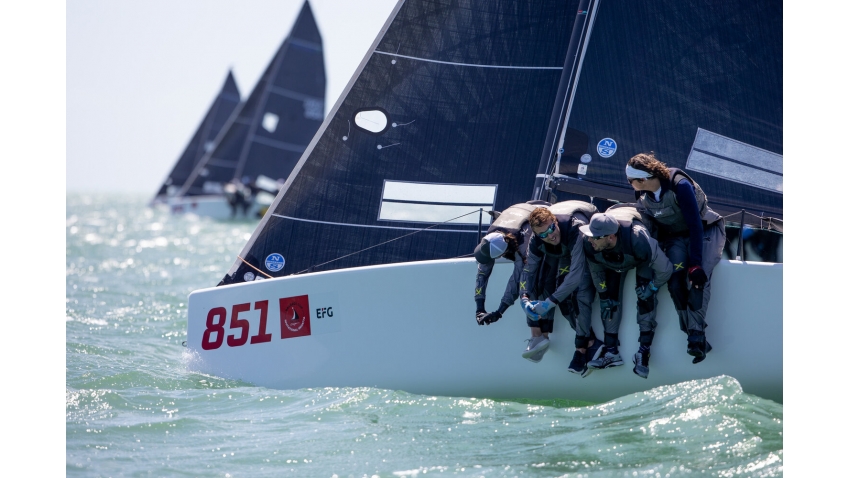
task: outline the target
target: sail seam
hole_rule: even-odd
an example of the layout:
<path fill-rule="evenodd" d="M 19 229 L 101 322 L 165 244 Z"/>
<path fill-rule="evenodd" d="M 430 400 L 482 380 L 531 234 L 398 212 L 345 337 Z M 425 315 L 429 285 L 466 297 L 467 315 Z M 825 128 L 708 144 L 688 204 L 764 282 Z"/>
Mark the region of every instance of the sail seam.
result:
<path fill-rule="evenodd" d="M 231 160 L 227 160 L 212 158 L 210 158 L 204 165 L 221 167 L 236 168 L 236 162 Z"/>
<path fill-rule="evenodd" d="M 421 61 L 441 64 L 487 68 L 512 69 L 539 70 L 563 70 L 563 67 L 549 67 L 527 66 L 488 65 L 453 62 L 444 61 L 421 58 L 394 53 L 375 50 L 374 53 L 404 58 Z"/>
<path fill-rule="evenodd" d="M 268 90 L 281 96 L 301 101 L 307 100 L 311 100 L 324 102 L 323 98 L 312 96 L 296 92 L 292 90 L 271 86 Z"/>
<path fill-rule="evenodd" d="M 422 231 L 451 232 L 474 233 L 478 234 L 478 230 L 451 230 L 427 228 L 411 228 L 387 226 L 369 225 L 342 223 L 325 221 L 311 220 L 291 217 L 273 213 L 271 216 L 297 221 L 324 224 L 345 226 L 370 228 L 393 229 L 399 230 Z"/>
<path fill-rule="evenodd" d="M 304 48 L 314 50 L 320 52 L 323 50 L 321 44 L 293 37 L 290 37 L 289 40 L 292 45 L 296 45 Z"/>
<path fill-rule="evenodd" d="M 274 140 L 260 136 L 254 136 L 252 139 L 253 142 L 259 143 L 279 149 L 298 153 L 302 153 L 306 147 L 302 145 L 296 145 L 289 143 Z"/>

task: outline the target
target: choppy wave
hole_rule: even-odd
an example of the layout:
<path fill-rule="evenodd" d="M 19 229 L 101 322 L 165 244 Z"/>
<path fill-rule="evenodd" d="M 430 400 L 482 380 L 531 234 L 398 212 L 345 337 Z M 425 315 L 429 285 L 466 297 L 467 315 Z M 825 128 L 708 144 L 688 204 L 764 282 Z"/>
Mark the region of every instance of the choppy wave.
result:
<path fill-rule="evenodd" d="M 253 476 L 421 477 L 433 474 L 471 476 L 672 477 L 678 476 L 757 477 L 783 476 L 783 406 L 743 392 L 734 377 L 718 377 L 665 386 L 600 404 L 561 400 L 499 400 L 459 397 L 434 397 L 370 388 L 333 388 L 284 391 L 254 387 L 250 384 L 187 372 L 185 347 L 187 296 L 191 291 L 216 284 L 254 229 L 255 224 L 218 222 L 190 216 L 174 217 L 144 205 L 147 198 L 117 195 L 67 196 L 66 245 L 66 470 L 68 476 L 180 475 Z"/>

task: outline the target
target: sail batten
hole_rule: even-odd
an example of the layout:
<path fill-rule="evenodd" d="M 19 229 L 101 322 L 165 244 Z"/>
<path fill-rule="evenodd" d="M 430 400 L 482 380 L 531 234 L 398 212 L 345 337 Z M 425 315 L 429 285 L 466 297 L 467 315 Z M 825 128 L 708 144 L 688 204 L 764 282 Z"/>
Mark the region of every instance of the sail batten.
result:
<path fill-rule="evenodd" d="M 497 65 L 475 64 L 455 62 L 443 61 L 424 58 L 420 58 L 407 55 L 402 55 L 395 53 L 379 51 L 375 51 L 376 54 L 388 55 L 397 58 L 404 58 L 427 62 L 451 65 L 487 68 L 514 69 L 547 70 L 561 70 L 564 68 L 560 66 L 524 66 L 502 65 Z"/>

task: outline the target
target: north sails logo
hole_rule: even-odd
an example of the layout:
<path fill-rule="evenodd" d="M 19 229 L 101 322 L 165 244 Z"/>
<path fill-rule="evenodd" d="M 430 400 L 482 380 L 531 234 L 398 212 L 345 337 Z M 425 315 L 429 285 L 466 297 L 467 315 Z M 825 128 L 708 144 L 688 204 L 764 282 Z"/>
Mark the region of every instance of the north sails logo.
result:
<path fill-rule="evenodd" d="M 281 339 L 311 335 L 311 331 L 309 311 L 309 301 L 307 295 L 279 299 L 280 309 Z"/>

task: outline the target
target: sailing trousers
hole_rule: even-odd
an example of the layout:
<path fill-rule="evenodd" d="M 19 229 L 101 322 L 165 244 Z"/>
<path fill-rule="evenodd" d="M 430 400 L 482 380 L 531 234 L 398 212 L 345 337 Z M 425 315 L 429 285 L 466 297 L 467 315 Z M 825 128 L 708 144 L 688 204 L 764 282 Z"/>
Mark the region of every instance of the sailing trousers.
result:
<path fill-rule="evenodd" d="M 559 309 L 570 325 L 575 332 L 575 346 L 578 348 L 584 348 L 588 346 L 589 340 L 595 338 L 591 328 L 592 316 L 592 304 L 596 293 L 589 270 L 585 267 L 579 286 L 563 301 L 559 303 Z M 564 281 L 566 274 L 558 276 L 557 287 Z"/>
<path fill-rule="evenodd" d="M 532 295 L 532 300 L 543 300 L 548 297 L 555 291 L 557 282 L 557 260 L 547 256 L 537 271 L 538 275 Z M 540 328 L 542 333 L 553 333 L 555 310 L 553 309 L 536 321 L 527 318 L 527 325 L 531 328 L 536 327 Z"/>
<path fill-rule="evenodd" d="M 669 238 L 661 241 L 661 247 L 674 266 L 674 272 L 668 282 L 668 290 L 674 303 L 679 320 L 680 329 L 687 334 L 691 331 L 704 334 L 707 324 L 705 319 L 711 294 L 711 283 L 712 271 L 719 262 L 721 258 L 726 239 L 725 221 L 722 219 L 704 228 L 703 237 L 703 257 L 701 265 L 708 278 L 703 290 L 702 304 L 699 309 L 695 310 L 688 306 L 689 289 L 687 270 L 694 265 L 688 263 L 689 251 L 689 240 L 688 236 Z"/>
<path fill-rule="evenodd" d="M 614 341 L 618 334 L 623 312 L 623 295 L 626 271 L 622 272 L 605 268 L 605 276 L 609 297 L 617 300 L 620 304 L 608 320 L 602 320 L 606 336 L 605 340 L 608 347 L 620 345 Z M 640 345 L 651 346 L 657 324 L 656 318 L 658 301 L 655 293 L 650 299 L 645 301 L 637 300 L 637 322 L 640 332 L 639 341 Z M 652 268 L 646 265 L 636 267 L 636 283 L 641 285 L 648 284 L 652 278 Z"/>

